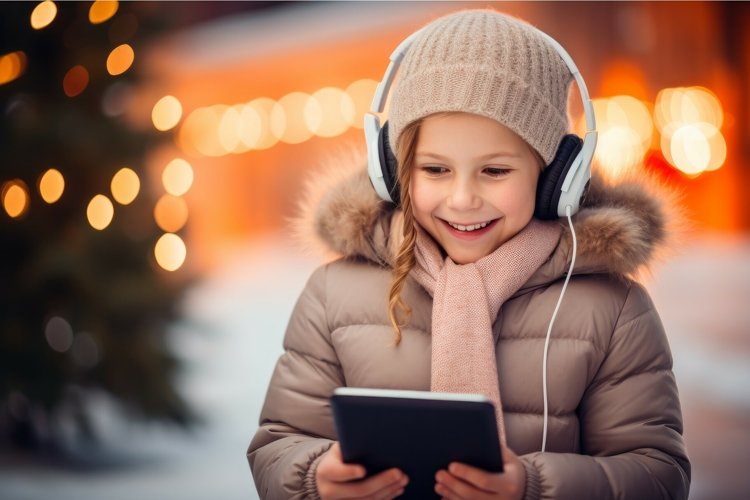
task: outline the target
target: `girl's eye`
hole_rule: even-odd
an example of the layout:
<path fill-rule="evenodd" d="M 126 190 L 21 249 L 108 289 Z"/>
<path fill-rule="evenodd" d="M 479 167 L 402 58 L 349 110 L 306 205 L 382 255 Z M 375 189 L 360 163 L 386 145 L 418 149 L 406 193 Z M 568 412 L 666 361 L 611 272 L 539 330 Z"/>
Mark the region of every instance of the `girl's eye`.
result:
<path fill-rule="evenodd" d="M 446 167 L 427 165 L 422 167 L 422 170 L 426 173 L 430 175 L 438 175 L 446 173 L 448 171 Z"/>
<path fill-rule="evenodd" d="M 497 167 L 489 167 L 485 169 L 486 173 L 491 176 L 496 177 L 504 176 L 510 172 L 510 169 L 503 168 Z"/>

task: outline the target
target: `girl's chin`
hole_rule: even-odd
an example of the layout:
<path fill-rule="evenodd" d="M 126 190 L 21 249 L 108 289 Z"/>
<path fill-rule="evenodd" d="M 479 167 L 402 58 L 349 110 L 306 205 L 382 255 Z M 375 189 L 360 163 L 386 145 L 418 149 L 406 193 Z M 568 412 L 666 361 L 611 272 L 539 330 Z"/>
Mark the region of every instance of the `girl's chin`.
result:
<path fill-rule="evenodd" d="M 447 251 L 448 255 L 454 263 L 461 265 L 466 264 L 474 263 L 493 252 L 488 251 L 476 251 L 472 252 L 462 251 Z"/>

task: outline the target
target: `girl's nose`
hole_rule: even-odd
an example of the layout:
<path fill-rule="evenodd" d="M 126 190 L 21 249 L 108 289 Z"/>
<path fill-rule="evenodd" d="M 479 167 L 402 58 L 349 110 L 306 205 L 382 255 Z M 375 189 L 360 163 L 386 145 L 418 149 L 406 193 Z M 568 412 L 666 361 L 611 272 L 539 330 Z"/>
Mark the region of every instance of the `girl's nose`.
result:
<path fill-rule="evenodd" d="M 469 210 L 479 208 L 479 198 L 470 182 L 460 181 L 455 181 L 451 187 L 451 190 L 446 201 L 447 207 L 457 210 Z"/>

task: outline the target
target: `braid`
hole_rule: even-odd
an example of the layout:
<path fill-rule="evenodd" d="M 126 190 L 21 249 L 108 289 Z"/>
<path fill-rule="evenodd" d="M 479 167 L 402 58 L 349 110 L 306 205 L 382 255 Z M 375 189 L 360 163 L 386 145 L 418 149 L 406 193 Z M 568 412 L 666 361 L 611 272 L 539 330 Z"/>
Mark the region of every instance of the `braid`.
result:
<path fill-rule="evenodd" d="M 403 214 L 403 240 L 395 258 L 392 281 L 389 296 L 389 318 L 394 330 L 394 339 L 397 346 L 400 342 L 402 334 L 401 327 L 406 325 L 412 309 L 402 300 L 401 293 L 406 280 L 415 263 L 414 249 L 417 235 L 412 209 L 410 194 L 411 169 L 415 153 L 420 120 L 406 127 L 399 138 L 398 157 L 398 178 L 401 190 L 401 196 L 400 203 Z M 405 323 L 400 323 L 397 316 L 397 309 L 401 310 L 406 317 Z"/>

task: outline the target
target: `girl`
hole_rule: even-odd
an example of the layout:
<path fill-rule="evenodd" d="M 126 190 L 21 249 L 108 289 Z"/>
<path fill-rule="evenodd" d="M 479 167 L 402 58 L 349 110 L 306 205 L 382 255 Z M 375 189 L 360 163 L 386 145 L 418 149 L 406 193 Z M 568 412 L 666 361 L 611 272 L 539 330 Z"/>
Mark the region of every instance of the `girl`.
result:
<path fill-rule="evenodd" d="M 403 493 L 409 478 L 396 468 L 368 477 L 361 465 L 343 464 L 327 399 L 337 386 L 482 393 L 495 403 L 505 463 L 504 473 L 494 474 L 456 462 L 435 475 L 435 492 L 443 498 L 539 499 L 688 498 L 690 467 L 682 440 L 682 421 L 669 348 L 660 320 L 644 288 L 627 277 L 646 264 L 665 236 L 664 208 L 639 185 L 603 186 L 595 180 L 579 212 L 572 219 L 579 249 L 564 221 L 540 222 L 538 183 L 556 161 L 568 127 L 567 96 L 572 71 L 546 38 L 525 23 L 493 11 L 464 11 L 438 19 L 419 32 L 404 59 L 393 93 L 387 139 L 397 158 L 398 206 L 384 204 L 376 195 L 363 168 L 337 182 L 308 209 L 318 235 L 344 257 L 316 270 L 296 304 L 263 408 L 259 428 L 247 453 L 258 490 L 262 498 L 394 498 Z M 544 337 L 569 273 L 569 284 L 552 333 L 547 357 Z"/>

